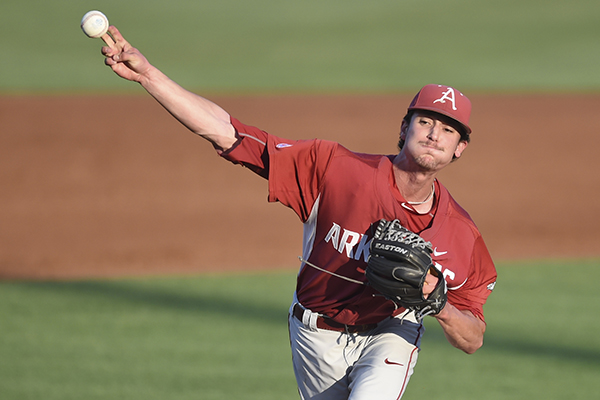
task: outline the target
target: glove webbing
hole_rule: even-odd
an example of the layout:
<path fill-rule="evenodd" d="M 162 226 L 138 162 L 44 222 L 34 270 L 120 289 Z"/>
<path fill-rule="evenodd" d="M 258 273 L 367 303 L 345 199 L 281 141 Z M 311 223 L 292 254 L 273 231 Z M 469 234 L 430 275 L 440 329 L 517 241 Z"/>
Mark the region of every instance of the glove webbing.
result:
<path fill-rule="evenodd" d="M 422 249 L 431 248 L 431 243 L 426 241 L 420 236 L 417 234 L 412 232 L 401 226 L 398 220 L 395 220 L 383 227 L 380 224 L 377 228 L 375 236 L 383 240 L 404 243 L 410 245 L 414 248 L 419 247 Z M 385 234 L 381 231 L 385 229 Z M 396 228 L 400 226 L 400 229 Z"/>

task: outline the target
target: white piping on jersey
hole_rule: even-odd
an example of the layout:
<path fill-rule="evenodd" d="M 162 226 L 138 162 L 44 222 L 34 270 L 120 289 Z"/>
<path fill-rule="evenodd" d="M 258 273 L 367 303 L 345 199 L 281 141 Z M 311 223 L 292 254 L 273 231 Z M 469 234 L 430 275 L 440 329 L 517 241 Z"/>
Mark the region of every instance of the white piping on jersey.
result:
<path fill-rule="evenodd" d="M 361 285 L 366 285 L 366 283 L 361 281 L 355 280 L 351 278 L 340 275 L 317 266 L 307 261 L 312 251 L 316 234 L 316 224 L 320 199 L 320 194 L 316 200 L 314 205 L 308 218 L 304 225 L 303 252 L 303 256 L 298 257 L 303 264 L 300 270 L 306 265 L 333 276 Z"/>
<path fill-rule="evenodd" d="M 266 146 L 266 143 L 255 137 L 245 133 L 242 133 L 238 132 L 239 136 L 247 137 L 254 140 L 258 142 L 264 146 Z"/>
<path fill-rule="evenodd" d="M 312 252 L 316 235 L 316 230 L 317 218 L 320 200 L 320 193 L 312 208 L 308 218 L 304 225 L 303 230 L 303 234 L 302 259 L 308 260 Z M 303 269 L 301 267 L 300 271 Z"/>
<path fill-rule="evenodd" d="M 457 286 L 452 287 L 448 287 L 448 290 L 456 290 L 460 288 L 467 282 L 468 278 L 469 277 L 467 277 L 464 282 Z"/>
<path fill-rule="evenodd" d="M 320 271 L 331 275 L 344 280 L 354 283 L 362 285 L 367 285 L 367 283 L 362 281 L 360 281 L 341 275 L 335 273 L 322 268 L 315 265 L 306 260 L 301 257 L 299 257 L 300 261 L 309 266 Z"/>

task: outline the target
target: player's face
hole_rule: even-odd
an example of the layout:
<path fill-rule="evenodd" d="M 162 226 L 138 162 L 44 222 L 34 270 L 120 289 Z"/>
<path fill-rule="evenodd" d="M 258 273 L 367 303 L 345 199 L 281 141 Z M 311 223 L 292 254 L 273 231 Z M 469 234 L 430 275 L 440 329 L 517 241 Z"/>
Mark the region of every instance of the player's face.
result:
<path fill-rule="evenodd" d="M 401 136 L 405 141 L 402 151 L 408 158 L 413 160 L 416 165 L 422 169 L 429 171 L 439 171 L 451 162 L 454 156 L 459 157 L 467 146 L 467 142 L 459 140 L 461 137 L 454 121 L 439 114 L 418 111 L 413 114 L 410 124 L 403 123 L 402 127 Z"/>

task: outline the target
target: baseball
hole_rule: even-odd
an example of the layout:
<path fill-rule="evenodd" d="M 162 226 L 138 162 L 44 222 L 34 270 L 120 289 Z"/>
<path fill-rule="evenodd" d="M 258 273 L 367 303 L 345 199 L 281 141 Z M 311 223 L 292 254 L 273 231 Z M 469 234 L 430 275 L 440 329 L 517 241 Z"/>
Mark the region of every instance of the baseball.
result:
<path fill-rule="evenodd" d="M 96 10 L 86 12 L 81 21 L 81 27 L 83 31 L 88 37 L 93 38 L 99 38 L 107 32 L 109 26 L 109 22 L 107 17 L 101 12 Z"/>

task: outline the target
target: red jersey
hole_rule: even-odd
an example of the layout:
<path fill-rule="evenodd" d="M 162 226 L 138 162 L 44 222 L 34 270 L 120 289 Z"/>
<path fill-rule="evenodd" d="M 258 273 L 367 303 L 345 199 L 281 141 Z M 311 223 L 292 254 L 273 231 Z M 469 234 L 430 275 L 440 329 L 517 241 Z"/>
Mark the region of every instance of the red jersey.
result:
<path fill-rule="evenodd" d="M 321 140 L 285 140 L 231 119 L 240 139 L 233 148 L 221 155 L 229 161 L 246 166 L 269 181 L 269 202 L 277 201 L 294 210 L 304 224 L 303 258 L 316 266 L 357 281 L 366 282 L 365 271 L 373 231 L 380 219 L 398 219 L 406 228 L 418 233 L 434 247 L 432 258 L 437 268 L 442 271 L 448 286 L 448 302 L 462 310 L 468 310 L 484 321 L 483 306 L 495 283 L 496 270 L 479 231 L 469 216 L 456 202 L 442 184 L 436 181 L 434 206 L 429 214 L 419 215 L 402 197 L 395 184 L 392 167 L 393 155 L 371 155 L 352 152 L 337 143 Z M 329 316 L 337 322 L 349 325 L 373 324 L 403 311 L 377 293 L 369 286 L 354 283 L 304 265 L 298 273 L 296 297 L 303 306 L 315 312 Z"/>

